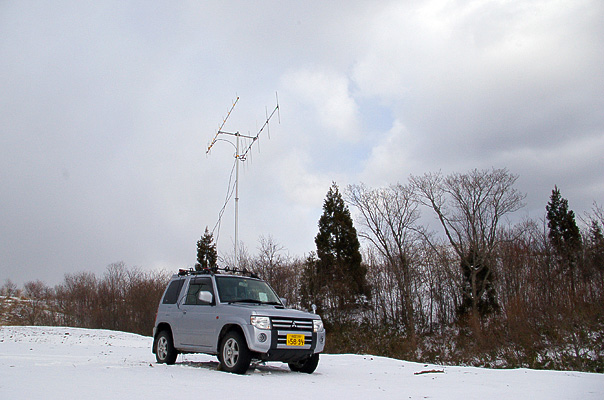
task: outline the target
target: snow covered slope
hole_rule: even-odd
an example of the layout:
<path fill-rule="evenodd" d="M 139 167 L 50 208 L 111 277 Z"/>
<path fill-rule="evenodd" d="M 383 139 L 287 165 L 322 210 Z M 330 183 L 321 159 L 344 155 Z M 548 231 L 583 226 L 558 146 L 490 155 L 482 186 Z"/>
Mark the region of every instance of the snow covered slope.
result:
<path fill-rule="evenodd" d="M 151 338 L 121 332 L 57 327 L 0 327 L 0 399 L 154 399 L 161 398 L 198 399 L 247 398 L 268 399 L 426 399 L 599 399 L 604 399 L 604 375 L 573 372 L 518 370 L 493 370 L 464 367 L 445 367 L 413 363 L 380 357 L 356 355 L 322 355 L 318 370 L 312 375 L 290 372 L 286 364 L 272 363 L 258 366 L 242 376 L 217 371 L 217 360 L 213 357 L 202 355 L 181 355 L 174 366 L 156 364 L 151 349 Z"/>

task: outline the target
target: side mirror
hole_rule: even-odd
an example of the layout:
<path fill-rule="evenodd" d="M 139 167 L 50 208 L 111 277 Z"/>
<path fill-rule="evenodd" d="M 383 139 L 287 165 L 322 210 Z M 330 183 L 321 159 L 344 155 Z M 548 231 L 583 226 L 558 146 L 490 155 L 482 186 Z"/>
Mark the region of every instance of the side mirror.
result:
<path fill-rule="evenodd" d="M 211 292 L 207 291 L 200 291 L 198 295 L 199 302 L 200 301 L 204 303 L 211 304 L 213 301 L 213 296 Z"/>
<path fill-rule="evenodd" d="M 287 304 L 287 299 L 282 297 L 281 296 L 280 300 L 284 307 L 285 306 L 286 308 Z"/>

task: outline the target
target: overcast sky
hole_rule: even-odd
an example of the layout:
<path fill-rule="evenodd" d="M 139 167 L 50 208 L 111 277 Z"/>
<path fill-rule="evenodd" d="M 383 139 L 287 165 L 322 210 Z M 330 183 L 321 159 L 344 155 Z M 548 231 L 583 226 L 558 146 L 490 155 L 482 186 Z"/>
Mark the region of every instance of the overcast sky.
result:
<path fill-rule="evenodd" d="M 270 136 L 264 131 L 240 171 L 240 237 L 250 253 L 256 253 L 260 236 L 272 236 L 290 255 L 303 256 L 313 250 L 323 200 L 333 180 L 341 187 L 362 182 L 372 187 L 407 181 L 410 174 L 464 172 L 474 169 L 507 168 L 519 177 L 516 187 L 527 194 L 525 207 L 516 215 L 542 218 L 554 184 L 579 216 L 590 210 L 594 201 L 604 204 L 604 4 L 601 0 L 537 1 L 199 1 L 114 1 L 0 1 L 0 285 L 8 278 L 19 284 L 38 278 L 51 285 L 61 282 L 65 273 L 88 271 L 102 274 L 108 264 L 120 261 L 147 269 L 190 267 L 195 263 L 196 243 L 206 226 L 213 228 L 226 197 L 235 149 L 226 142 L 217 142 L 208 156 L 205 151 L 237 95 L 240 99 L 224 129 L 254 136 L 279 99 L 280 117 L 271 119 Z M 232 198 L 223 217 L 218 244 L 220 254 L 232 252 L 234 233 Z"/>

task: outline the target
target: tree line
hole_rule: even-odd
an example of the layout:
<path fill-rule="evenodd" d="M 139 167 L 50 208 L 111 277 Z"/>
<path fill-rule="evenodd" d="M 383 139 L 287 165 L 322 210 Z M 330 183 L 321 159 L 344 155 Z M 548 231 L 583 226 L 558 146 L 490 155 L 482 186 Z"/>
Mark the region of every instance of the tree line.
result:
<path fill-rule="evenodd" d="M 328 352 L 361 352 L 427 362 L 461 363 L 497 367 L 528 367 L 604 371 L 604 212 L 598 204 L 583 218 L 585 229 L 580 231 L 574 214 L 558 188 L 554 187 L 542 217 L 511 223 L 509 217 L 524 206 L 525 195 L 514 187 L 518 177 L 504 168 L 450 174 L 432 173 L 410 177 L 408 182 L 373 189 L 361 184 L 348 186 L 342 194 L 335 182 L 326 195 L 315 241 L 316 250 L 304 259 L 286 257 L 272 239 L 261 238 L 257 256 L 243 255 L 242 262 L 246 268 L 259 272 L 295 306 L 308 309 L 314 304 L 328 327 Z M 356 230 L 349 207 L 356 211 Z M 425 222 L 431 215 L 437 226 Z"/>
<path fill-rule="evenodd" d="M 66 326 L 125 331 L 150 336 L 152 332 L 158 302 L 172 273 L 161 271 L 149 271 L 138 268 L 129 268 L 122 262 L 110 264 L 101 278 L 90 272 L 83 272 L 65 275 L 63 282 L 51 288 L 39 280 L 26 282 L 21 290 L 9 280 L 0 289 L 1 300 L 0 305 L 3 317 L 2 323 L 16 325 L 41 325 Z"/>
<path fill-rule="evenodd" d="M 348 186 L 342 193 L 335 182 L 326 195 L 315 241 L 316 251 L 302 258 L 290 255 L 271 237 L 261 237 L 254 256 L 241 245 L 240 266 L 261 275 L 291 306 L 310 310 L 313 304 L 322 316 L 328 330 L 327 351 L 376 354 L 416 361 L 501 367 L 526 367 L 604 371 L 604 211 L 596 204 L 582 219 L 585 228 L 579 229 L 574 212 L 555 186 L 540 218 L 511 223 L 508 217 L 522 208 L 525 195 L 514 188 L 518 176 L 503 168 L 450 174 L 432 173 L 410 177 L 408 181 L 374 189 L 361 184 Z M 65 276 L 65 282 L 50 290 L 38 281 L 24 285 L 25 298 L 34 299 L 41 286 L 52 309 L 37 312 L 34 300 L 21 317 L 28 323 L 43 323 L 117 329 L 150 335 L 157 305 L 170 274 L 128 268 L 121 264 L 110 265 L 102 279 L 86 273 Z M 219 263 L 229 264 L 228 256 L 218 257 L 211 232 L 206 231 L 197 243 L 197 268 L 209 268 Z"/>

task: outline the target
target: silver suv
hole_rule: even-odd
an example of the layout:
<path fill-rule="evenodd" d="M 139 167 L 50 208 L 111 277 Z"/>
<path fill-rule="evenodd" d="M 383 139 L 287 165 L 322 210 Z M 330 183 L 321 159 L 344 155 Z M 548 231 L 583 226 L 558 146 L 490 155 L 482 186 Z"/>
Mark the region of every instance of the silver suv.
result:
<path fill-rule="evenodd" d="M 286 308 L 270 286 L 260 278 L 228 274 L 220 274 L 215 271 L 204 271 L 180 270 L 170 281 L 159 304 L 153 334 L 154 340 L 152 350 L 159 363 L 174 364 L 179 353 L 203 353 L 217 355 L 220 363 L 219 368 L 225 371 L 242 374 L 247 371 L 252 360 L 287 362 L 292 371 L 312 373 L 318 365 L 320 352 L 325 348 L 325 332 L 322 320 L 317 314 Z"/>

